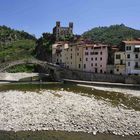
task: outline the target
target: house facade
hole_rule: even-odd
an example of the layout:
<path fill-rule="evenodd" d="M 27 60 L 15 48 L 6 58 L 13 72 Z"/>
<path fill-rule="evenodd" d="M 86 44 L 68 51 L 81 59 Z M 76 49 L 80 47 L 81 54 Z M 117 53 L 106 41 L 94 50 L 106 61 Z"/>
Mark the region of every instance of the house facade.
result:
<path fill-rule="evenodd" d="M 125 75 L 126 73 L 126 57 L 125 52 L 115 52 L 114 66 L 114 74 Z"/>
<path fill-rule="evenodd" d="M 93 44 L 88 44 L 82 41 L 74 43 L 57 43 L 52 46 L 52 51 L 53 63 L 59 64 L 61 66 L 71 69 L 84 71 L 88 72 L 101 73 L 106 73 L 107 69 L 108 51 L 108 47 L 107 45 L 97 44 L 99 45 Z"/>
<path fill-rule="evenodd" d="M 108 47 L 107 45 L 97 44 L 99 45 L 93 44 L 86 44 L 83 48 L 83 70 L 88 72 L 101 73 L 106 73 L 107 69 L 108 52 Z"/>
<path fill-rule="evenodd" d="M 140 75 L 140 40 L 133 40 L 129 41 L 123 41 L 123 45 L 124 51 L 118 52 L 115 53 L 114 68 L 114 72 L 115 74 L 130 75 Z"/>
<path fill-rule="evenodd" d="M 140 74 L 140 41 L 138 40 L 135 40 L 131 41 L 123 41 L 124 45 L 125 43 L 125 47 L 126 63 L 126 73 L 127 75 L 132 74 Z"/>

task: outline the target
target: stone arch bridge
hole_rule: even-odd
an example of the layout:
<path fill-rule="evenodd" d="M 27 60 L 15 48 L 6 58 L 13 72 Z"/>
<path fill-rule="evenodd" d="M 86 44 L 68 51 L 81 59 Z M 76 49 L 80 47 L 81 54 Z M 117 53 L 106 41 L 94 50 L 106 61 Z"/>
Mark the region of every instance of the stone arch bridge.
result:
<path fill-rule="evenodd" d="M 36 59 L 32 58 L 34 59 L 26 59 L 14 61 L 6 63 L 0 64 L 0 73 L 3 73 L 10 68 L 17 65 L 27 64 L 35 64 L 41 66 L 45 71 L 45 73 L 51 75 L 54 80 L 69 79 L 79 80 L 90 81 L 96 81 L 103 82 L 101 81 L 108 82 L 116 82 L 123 83 L 125 82 L 125 78 L 128 78 L 128 75 L 127 77 L 118 75 L 102 74 L 97 74 L 89 72 L 85 72 L 76 70 L 73 70 L 61 67 L 58 65 L 52 63 L 46 62 L 48 61 L 43 61 Z M 139 81 L 138 75 L 137 78 L 132 80 L 136 81 L 138 84 L 140 80 Z M 130 77 L 131 79 L 133 78 L 131 77 Z"/>
<path fill-rule="evenodd" d="M 33 64 L 41 66 L 45 71 L 45 72 L 49 74 L 57 79 L 58 79 L 59 73 L 60 69 L 61 70 L 60 66 L 50 63 L 46 61 L 42 61 L 37 59 L 24 59 L 22 60 L 18 60 L 5 63 L 1 64 L 0 67 L 0 73 L 3 73 L 10 68 L 14 66 L 25 64 L 30 65 L 28 64 Z"/>

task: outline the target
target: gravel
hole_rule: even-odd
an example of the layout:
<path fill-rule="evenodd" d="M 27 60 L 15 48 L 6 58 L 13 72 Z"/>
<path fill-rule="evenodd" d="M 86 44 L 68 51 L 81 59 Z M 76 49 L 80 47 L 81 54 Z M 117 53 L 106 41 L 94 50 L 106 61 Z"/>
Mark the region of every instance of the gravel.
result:
<path fill-rule="evenodd" d="M 78 94 L 70 92 L 64 91 L 42 90 L 40 93 L 32 92 L 13 91 L 1 92 L 0 95 L 0 130 L 11 131 L 16 131 L 33 130 L 31 131 L 40 130 L 53 130 L 83 132 L 93 133 L 95 136 L 97 132 L 102 133 L 111 133 L 117 135 L 140 135 L 140 111 L 128 110 L 120 106 L 120 108 L 112 106 L 109 102 L 98 100 L 93 97 L 88 97 Z"/>

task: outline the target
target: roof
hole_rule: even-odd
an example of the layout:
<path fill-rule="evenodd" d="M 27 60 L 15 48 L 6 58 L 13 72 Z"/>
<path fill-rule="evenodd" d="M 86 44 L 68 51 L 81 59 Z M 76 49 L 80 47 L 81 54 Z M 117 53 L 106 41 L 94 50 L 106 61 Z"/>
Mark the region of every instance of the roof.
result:
<path fill-rule="evenodd" d="M 84 48 L 85 47 L 89 47 L 98 48 L 105 47 L 109 47 L 107 45 L 101 44 L 85 44 Z"/>
<path fill-rule="evenodd" d="M 140 45 L 140 41 L 138 40 L 134 40 L 130 41 L 124 41 L 122 42 L 128 45 Z"/>

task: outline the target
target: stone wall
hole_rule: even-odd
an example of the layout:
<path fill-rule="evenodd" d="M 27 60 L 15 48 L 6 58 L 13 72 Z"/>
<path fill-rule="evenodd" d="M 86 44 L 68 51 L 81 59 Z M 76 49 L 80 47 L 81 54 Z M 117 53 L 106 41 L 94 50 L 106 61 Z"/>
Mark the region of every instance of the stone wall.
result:
<path fill-rule="evenodd" d="M 140 76 L 132 75 L 128 76 L 125 78 L 125 83 L 130 84 L 140 84 Z"/>
<path fill-rule="evenodd" d="M 57 76 L 57 79 L 67 79 L 78 80 L 89 81 L 104 82 L 120 83 L 133 84 L 140 84 L 140 76 L 127 76 L 123 75 L 107 74 L 99 74 L 88 72 L 79 71 L 75 70 L 63 69 L 62 69 L 55 71 L 55 72 Z"/>
<path fill-rule="evenodd" d="M 122 83 L 125 83 L 125 76 L 120 75 L 104 74 L 97 74 L 89 72 L 84 72 L 82 71 L 72 70 L 65 69 L 60 71 L 59 72 L 57 72 L 61 74 L 59 75 L 61 79 L 67 79 L 80 80 L 91 81 L 106 82 Z"/>

